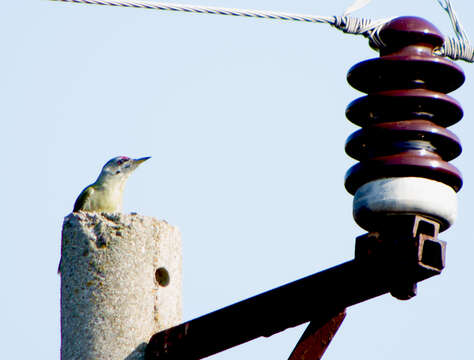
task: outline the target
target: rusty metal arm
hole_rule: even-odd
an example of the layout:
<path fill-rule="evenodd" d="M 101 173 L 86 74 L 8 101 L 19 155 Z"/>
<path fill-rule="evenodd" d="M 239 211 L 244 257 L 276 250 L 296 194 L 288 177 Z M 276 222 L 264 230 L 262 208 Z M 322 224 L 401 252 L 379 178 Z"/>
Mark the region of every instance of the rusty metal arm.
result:
<path fill-rule="evenodd" d="M 295 347 L 288 360 L 320 360 L 339 328 L 346 316 L 346 312 L 344 311 L 334 316 L 331 314 L 326 314 L 326 316 L 318 319 L 313 319 L 309 324 Z"/>
<path fill-rule="evenodd" d="M 445 243 L 437 239 L 439 224 L 415 215 L 408 218 L 405 224 L 400 224 L 385 234 L 373 233 L 358 237 L 356 244 L 356 259 L 314 274 L 184 323 L 156 334 L 151 338 L 146 350 L 145 359 L 150 360 L 178 359 L 183 360 L 200 359 L 232 347 L 262 336 L 267 337 L 291 327 L 316 319 L 330 319 L 350 306 L 392 291 L 393 295 L 399 298 L 410 298 L 413 284 L 440 273 L 444 265 Z"/>

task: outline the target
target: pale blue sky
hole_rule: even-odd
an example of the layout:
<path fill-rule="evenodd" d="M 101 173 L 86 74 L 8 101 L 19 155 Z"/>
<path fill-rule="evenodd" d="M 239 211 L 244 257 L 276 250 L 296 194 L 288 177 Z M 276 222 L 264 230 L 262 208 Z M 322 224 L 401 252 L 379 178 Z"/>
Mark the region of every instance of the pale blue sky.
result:
<path fill-rule="evenodd" d="M 363 37 L 349 36 L 325 25 L 188 14 L 50 2 L 9 0 L 0 4 L 1 57 L 0 64 L 3 171 L 2 254 L 0 263 L 2 359 L 59 359 L 59 278 L 56 273 L 59 258 L 61 224 L 82 188 L 95 180 L 102 165 L 114 155 L 153 156 L 130 178 L 125 195 L 125 210 L 164 219 L 182 230 L 184 251 L 184 321 L 352 258 L 355 237 L 364 232 L 352 221 L 352 197 L 344 190 L 343 175 L 353 162 L 343 151 L 344 141 L 356 128 L 343 117 L 346 105 L 360 94 L 345 82 L 347 70 L 357 62 L 376 56 Z M 347 317 L 325 356 L 327 360 L 355 358 L 372 359 L 467 359 L 472 357 L 474 302 L 472 259 L 474 251 L 472 220 L 473 178 L 474 65 L 460 62 L 466 74 L 466 84 L 451 95 L 462 103 L 466 117 L 452 129 L 463 141 L 464 153 L 454 162 L 463 173 L 465 185 L 459 194 L 459 217 L 454 227 L 441 235 L 448 242 L 447 267 L 443 274 L 420 285 L 418 297 L 403 303 L 387 295 L 348 309 Z M 376 18 L 413 14 L 427 18 L 446 34 L 453 35 L 447 17 L 435 0 L 376 0 L 355 15 Z M 182 0 L 186 3 L 283 11 L 338 16 L 353 0 L 328 1 Z M 262 338 L 212 357 L 216 359 L 286 359 L 306 326 L 300 326 L 269 338 Z M 474 37 L 474 2 L 466 0 L 452 0 L 468 34 Z"/>

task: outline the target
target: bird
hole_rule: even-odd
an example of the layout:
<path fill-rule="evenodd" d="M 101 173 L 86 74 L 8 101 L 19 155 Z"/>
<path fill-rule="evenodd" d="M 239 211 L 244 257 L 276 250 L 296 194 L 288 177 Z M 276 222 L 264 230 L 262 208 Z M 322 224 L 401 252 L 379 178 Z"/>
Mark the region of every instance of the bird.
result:
<path fill-rule="evenodd" d="M 122 211 L 123 198 L 123 194 L 126 182 L 131 173 L 142 163 L 152 157 L 146 157 L 134 159 L 124 156 L 118 156 L 109 160 L 103 167 L 96 181 L 82 190 L 82 191 L 74 203 L 73 212 L 106 212 L 110 213 Z M 60 275 L 62 259 L 61 257 L 58 268 L 58 273 Z"/>
<path fill-rule="evenodd" d="M 151 157 L 145 157 L 137 159 L 132 159 L 125 156 L 117 156 L 108 161 L 103 167 L 97 180 L 92 184 L 86 187 L 80 194 L 76 200 L 74 205 L 73 212 L 83 211 L 86 212 L 122 212 L 123 194 L 126 182 L 131 173 L 142 163 Z"/>

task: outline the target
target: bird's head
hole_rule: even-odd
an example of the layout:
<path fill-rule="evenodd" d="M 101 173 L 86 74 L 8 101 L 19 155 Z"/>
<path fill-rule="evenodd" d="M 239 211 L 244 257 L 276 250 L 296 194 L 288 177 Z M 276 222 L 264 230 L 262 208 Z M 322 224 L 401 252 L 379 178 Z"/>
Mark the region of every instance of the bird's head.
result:
<path fill-rule="evenodd" d="M 145 157 L 137 159 L 133 159 L 125 156 L 118 156 L 108 161 L 104 166 L 101 172 L 100 177 L 115 178 L 121 178 L 125 179 L 142 163 L 151 157 Z"/>

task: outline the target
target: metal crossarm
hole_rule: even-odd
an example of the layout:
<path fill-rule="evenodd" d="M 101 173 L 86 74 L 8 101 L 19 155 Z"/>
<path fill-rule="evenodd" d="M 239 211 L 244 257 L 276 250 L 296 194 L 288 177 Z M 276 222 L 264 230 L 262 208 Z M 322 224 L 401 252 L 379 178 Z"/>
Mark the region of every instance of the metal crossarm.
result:
<path fill-rule="evenodd" d="M 402 294 L 405 285 L 409 286 L 408 291 L 412 290 L 411 285 L 440 273 L 444 264 L 444 243 L 437 240 L 437 229 L 433 229 L 434 223 L 419 216 L 409 217 L 394 231 L 390 230 L 385 234 L 369 234 L 358 239 L 355 259 L 250 298 L 174 327 L 155 334 L 151 339 L 146 350 L 146 360 L 193 359 L 200 359 L 262 336 L 268 337 L 289 328 L 317 319 L 330 319 L 348 307 L 392 291 L 397 298 L 410 298 Z M 435 246 L 427 246 L 428 241 Z M 321 326 L 326 325 L 324 320 Z"/>

